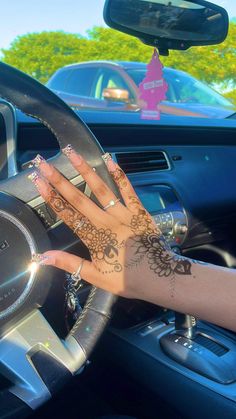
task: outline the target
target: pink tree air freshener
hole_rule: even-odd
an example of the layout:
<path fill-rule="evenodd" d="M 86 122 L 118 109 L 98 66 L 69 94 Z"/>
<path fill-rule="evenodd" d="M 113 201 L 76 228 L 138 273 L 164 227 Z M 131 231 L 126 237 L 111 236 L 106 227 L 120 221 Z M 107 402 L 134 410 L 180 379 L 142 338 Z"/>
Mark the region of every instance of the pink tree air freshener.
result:
<path fill-rule="evenodd" d="M 166 93 L 168 89 L 168 85 L 165 81 L 163 77 L 163 66 L 160 60 L 159 55 L 156 49 L 154 49 L 154 53 L 150 62 L 147 66 L 147 72 L 144 80 L 140 83 L 139 88 L 139 97 L 141 104 L 141 118 L 143 119 L 160 120 L 160 114 L 159 103 L 165 99 L 166 99 Z"/>

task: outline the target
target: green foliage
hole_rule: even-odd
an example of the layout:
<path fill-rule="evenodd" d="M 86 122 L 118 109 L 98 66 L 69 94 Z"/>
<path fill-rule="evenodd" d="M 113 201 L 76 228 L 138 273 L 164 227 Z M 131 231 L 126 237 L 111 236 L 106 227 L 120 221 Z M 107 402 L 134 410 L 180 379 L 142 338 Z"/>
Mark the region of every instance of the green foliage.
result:
<path fill-rule="evenodd" d="M 226 88 L 229 84 L 236 85 L 236 51 L 235 47 L 236 43 L 236 25 L 231 22 L 228 36 L 224 42 L 224 43 L 218 45 L 205 47 L 193 47 L 184 52 L 174 51 L 170 51 L 170 57 L 162 59 L 165 65 L 178 69 L 186 71 L 198 79 L 209 84 L 220 84 L 222 88 Z"/>
<path fill-rule="evenodd" d="M 2 50 L 4 62 L 13 66 L 27 73 L 42 82 L 46 82 L 51 75 L 59 68 L 76 61 L 81 56 L 83 60 L 83 52 L 88 41 L 80 36 L 75 34 L 68 34 L 61 31 L 57 31 L 55 32 L 50 32 L 32 33 L 18 37 L 14 40 L 9 49 L 5 50 Z"/>
<path fill-rule="evenodd" d="M 72 63 L 93 60 L 116 60 L 139 61 L 148 61 L 150 57 L 150 48 L 146 47 L 137 39 L 118 32 L 111 29 L 94 27 L 88 34 L 88 38 L 84 38 L 76 34 L 69 34 L 61 31 L 53 32 L 32 33 L 17 37 L 10 46 L 9 49 L 2 50 L 3 57 L 2 60 L 6 63 L 16 67 L 34 77 L 44 84 L 52 74 L 59 68 Z"/>
<path fill-rule="evenodd" d="M 109 28 L 94 27 L 92 30 L 88 31 L 88 39 L 93 42 L 93 46 L 92 55 L 91 59 L 96 60 L 107 60 L 130 61 L 147 62 L 150 60 L 152 52 L 152 48 L 146 46 L 136 38 L 122 33 Z"/>
<path fill-rule="evenodd" d="M 233 90 L 229 92 L 224 94 L 224 96 L 236 105 L 236 89 L 234 90 Z"/>
<path fill-rule="evenodd" d="M 108 28 L 95 27 L 88 32 L 88 37 L 83 37 L 77 34 L 71 34 L 60 31 L 50 32 L 32 33 L 17 37 L 10 46 L 9 49 L 2 50 L 3 57 L 3 61 L 18 68 L 23 71 L 31 75 L 40 81 L 45 83 L 52 74 L 59 68 L 68 64 L 91 60 L 118 60 L 147 62 L 151 59 L 152 48 L 145 45 L 135 38 Z M 236 25 L 231 22 L 229 34 L 226 41 L 220 45 L 205 47 L 196 47 L 184 52 L 175 51 L 171 51 L 169 57 L 161 57 L 164 65 L 185 71 L 191 74 L 197 78 L 210 84 L 218 84 L 224 87 L 232 84 L 232 86 L 236 85 Z"/>

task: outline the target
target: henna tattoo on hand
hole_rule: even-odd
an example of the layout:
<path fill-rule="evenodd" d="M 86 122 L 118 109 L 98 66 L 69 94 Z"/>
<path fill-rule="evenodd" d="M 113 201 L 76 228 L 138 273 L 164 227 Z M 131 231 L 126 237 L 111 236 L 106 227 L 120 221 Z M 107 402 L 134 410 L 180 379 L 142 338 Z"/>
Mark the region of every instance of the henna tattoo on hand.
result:
<path fill-rule="evenodd" d="M 134 196 L 130 196 L 129 199 L 129 208 L 137 213 L 132 216 L 130 227 L 131 225 L 131 229 L 136 235 L 143 234 L 150 234 L 153 232 L 159 233 L 161 236 L 161 231 L 157 229 L 157 228 L 151 216 L 150 215 L 142 205 L 142 204 L 138 198 Z"/>
<path fill-rule="evenodd" d="M 169 277 L 173 283 L 175 275 L 191 275 L 191 261 L 173 253 L 161 233 L 156 226 L 151 216 L 143 207 L 138 198 L 132 195 L 129 199 L 133 212 L 130 223 L 131 235 L 129 239 L 129 246 L 133 251 L 133 256 L 125 265 L 126 268 L 131 269 L 140 265 L 145 257 L 151 270 L 160 277 Z M 121 272 L 123 268 L 120 262 L 120 249 L 128 246 L 126 241 L 118 242 L 117 234 L 112 232 L 110 228 L 97 228 L 81 213 L 72 206 L 65 200 L 53 189 L 48 198 L 48 202 L 52 208 L 69 227 L 80 237 L 89 249 L 92 259 L 101 273 L 105 274 L 109 274 L 113 272 Z M 116 176 L 118 176 L 120 184 L 127 182 L 127 178 L 121 170 L 117 168 Z"/>
<path fill-rule="evenodd" d="M 129 204 L 129 208 L 134 211 L 138 211 L 142 206 L 141 201 L 135 196 L 129 196 L 128 199 Z"/>
<path fill-rule="evenodd" d="M 154 231 L 154 227 L 153 222 L 149 215 L 150 214 L 147 214 L 145 210 L 140 209 L 137 215 L 133 215 L 132 217 L 130 226 L 132 231 L 136 234 L 138 235 L 143 234 L 150 234 Z"/>
<path fill-rule="evenodd" d="M 114 180 L 118 185 L 120 189 L 126 188 L 128 185 L 128 181 L 126 176 L 124 172 L 119 168 L 117 168 L 114 172 L 110 172 Z"/>
<path fill-rule="evenodd" d="M 52 190 L 48 198 L 48 202 L 52 208 L 74 232 L 75 226 L 83 220 L 81 228 L 76 229 L 76 233 L 89 249 L 91 256 L 95 263 L 104 262 L 110 266 L 113 269 L 108 271 L 102 271 L 105 273 L 118 272 L 122 271 L 122 266 L 119 262 L 118 257 L 120 248 L 124 246 L 123 242 L 119 244 L 117 238 L 117 234 L 112 232 L 110 229 L 97 228 L 85 217 L 77 210 L 76 210 L 54 190 Z"/>
<path fill-rule="evenodd" d="M 119 252 L 118 249 L 118 242 L 116 233 L 112 233 L 110 229 L 99 229 L 93 228 L 88 234 L 86 238 L 86 242 L 92 257 L 96 262 L 103 261 L 110 265 L 112 265 L 115 272 L 120 272 L 122 269 L 122 267 L 118 260 L 117 260 Z M 107 271 L 103 272 L 107 274 Z M 111 273 L 111 271 L 108 272 Z"/>
<path fill-rule="evenodd" d="M 135 197 L 129 197 L 130 201 L 137 213 L 132 216 L 130 225 L 131 229 L 134 234 L 132 238 L 133 243 L 132 247 L 136 248 L 134 256 L 125 266 L 128 268 L 137 267 L 142 261 L 144 257 L 146 257 L 150 268 L 153 271 L 160 277 L 169 277 L 173 278 L 175 274 L 182 275 L 191 275 L 191 262 L 188 260 L 178 255 L 174 254 L 160 231 L 155 225 L 149 213 L 140 205 L 140 201 Z"/>
<path fill-rule="evenodd" d="M 143 255 L 146 255 L 150 269 L 156 273 L 160 277 L 170 277 L 175 274 L 182 275 L 191 275 L 191 263 L 189 260 L 182 258 L 178 255 L 175 255 L 171 250 L 163 237 L 155 233 L 145 234 L 138 236 L 134 238 L 136 250 L 135 255 L 139 257 Z"/>

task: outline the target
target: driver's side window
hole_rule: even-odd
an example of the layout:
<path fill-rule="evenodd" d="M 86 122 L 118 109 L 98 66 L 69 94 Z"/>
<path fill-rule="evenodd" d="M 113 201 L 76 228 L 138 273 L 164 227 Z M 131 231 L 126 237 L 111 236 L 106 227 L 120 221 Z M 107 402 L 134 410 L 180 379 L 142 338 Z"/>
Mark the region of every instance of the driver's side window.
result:
<path fill-rule="evenodd" d="M 94 98 L 99 99 L 103 99 L 103 90 L 106 88 L 115 88 L 124 89 L 129 91 L 129 88 L 127 84 L 123 79 L 122 77 L 117 71 L 105 68 L 101 68 L 95 81 L 94 85 L 93 85 L 91 94 Z"/>

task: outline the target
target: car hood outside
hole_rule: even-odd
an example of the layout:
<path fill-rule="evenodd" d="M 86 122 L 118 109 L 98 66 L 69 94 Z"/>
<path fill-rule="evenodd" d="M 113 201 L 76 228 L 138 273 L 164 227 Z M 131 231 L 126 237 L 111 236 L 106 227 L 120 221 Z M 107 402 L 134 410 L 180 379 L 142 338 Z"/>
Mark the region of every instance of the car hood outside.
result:
<path fill-rule="evenodd" d="M 203 117 L 215 119 L 224 119 L 229 117 L 235 113 L 236 113 L 236 107 L 234 108 L 232 104 L 232 108 L 221 107 L 205 105 L 197 103 L 176 103 L 164 101 L 163 104 L 167 104 L 172 107 L 180 110 L 187 111 L 195 113 L 199 117 Z"/>

